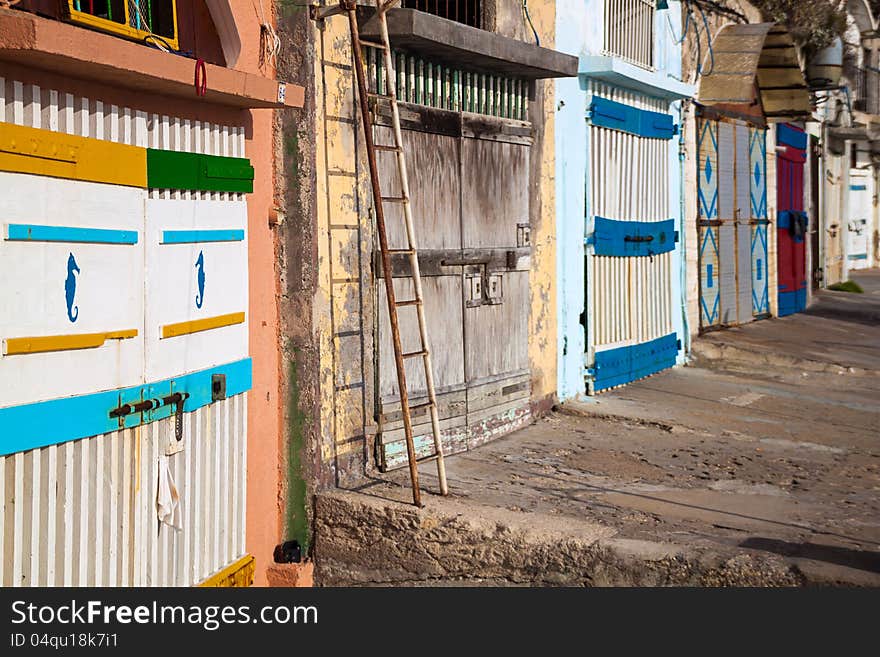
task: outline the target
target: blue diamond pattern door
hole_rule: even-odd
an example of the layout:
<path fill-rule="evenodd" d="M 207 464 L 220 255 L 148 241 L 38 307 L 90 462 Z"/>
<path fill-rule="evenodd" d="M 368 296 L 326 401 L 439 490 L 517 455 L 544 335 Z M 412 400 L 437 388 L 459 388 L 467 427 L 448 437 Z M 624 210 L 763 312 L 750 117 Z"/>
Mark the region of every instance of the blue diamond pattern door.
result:
<path fill-rule="evenodd" d="M 755 317 L 769 314 L 768 259 L 767 225 L 766 154 L 766 129 L 751 127 L 750 141 L 751 185 L 751 251 L 752 273 L 752 312 Z"/>
<path fill-rule="evenodd" d="M 717 121 L 706 119 L 698 119 L 698 228 L 699 246 L 698 257 L 700 277 L 700 327 L 703 329 L 720 324 L 720 277 L 719 261 L 718 192 Z"/>

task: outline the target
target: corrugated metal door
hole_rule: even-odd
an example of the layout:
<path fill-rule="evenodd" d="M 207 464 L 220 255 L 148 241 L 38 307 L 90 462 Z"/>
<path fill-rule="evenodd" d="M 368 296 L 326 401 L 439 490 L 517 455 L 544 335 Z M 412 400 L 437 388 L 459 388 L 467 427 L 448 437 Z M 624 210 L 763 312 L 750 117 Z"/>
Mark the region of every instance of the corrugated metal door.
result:
<path fill-rule="evenodd" d="M 245 555 L 246 395 L 251 379 L 247 337 L 246 205 L 243 192 L 208 191 L 195 180 L 216 177 L 209 187 L 229 189 L 230 166 L 244 171 L 244 127 L 228 127 L 157 115 L 0 78 L 0 138 L 24 134 L 32 144 L 70 144 L 74 168 L 50 156 L 36 163 L 2 154 L 0 209 L 5 223 L 0 249 L 7 275 L 0 292 L 0 381 L 17 383 L 0 387 L 0 586 L 124 586 L 193 585 Z M 160 523 L 156 506 L 167 474 L 179 495 L 178 517 Z M 204 166 L 152 167 L 149 146 L 165 156 Z M 176 393 L 188 395 L 180 405 L 152 405 Z"/>
<path fill-rule="evenodd" d="M 588 389 L 592 393 L 625 384 L 674 365 L 679 349 L 672 319 L 678 300 L 673 299 L 672 265 L 677 239 L 674 220 L 670 219 L 669 178 L 669 141 L 675 131 L 663 101 L 633 94 L 592 81 L 588 195 L 590 212 L 586 256 L 587 293 L 586 318 Z"/>
<path fill-rule="evenodd" d="M 768 313 L 766 215 L 766 152 L 764 142 L 765 130 L 737 120 L 698 118 L 698 215 L 700 290 L 700 330 L 747 323 Z"/>

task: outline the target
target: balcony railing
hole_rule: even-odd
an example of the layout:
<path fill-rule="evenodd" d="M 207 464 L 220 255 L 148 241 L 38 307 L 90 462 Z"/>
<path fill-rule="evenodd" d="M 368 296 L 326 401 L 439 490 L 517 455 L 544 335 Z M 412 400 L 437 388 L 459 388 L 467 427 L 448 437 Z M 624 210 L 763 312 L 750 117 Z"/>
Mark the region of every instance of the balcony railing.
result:
<path fill-rule="evenodd" d="M 852 81 L 853 110 L 859 111 L 874 115 L 880 115 L 880 70 L 869 68 L 857 68 L 847 72 L 847 76 Z"/>
<path fill-rule="evenodd" d="M 604 46 L 603 54 L 619 57 L 633 64 L 651 70 L 654 66 L 654 26 L 655 0 L 605 0 Z"/>

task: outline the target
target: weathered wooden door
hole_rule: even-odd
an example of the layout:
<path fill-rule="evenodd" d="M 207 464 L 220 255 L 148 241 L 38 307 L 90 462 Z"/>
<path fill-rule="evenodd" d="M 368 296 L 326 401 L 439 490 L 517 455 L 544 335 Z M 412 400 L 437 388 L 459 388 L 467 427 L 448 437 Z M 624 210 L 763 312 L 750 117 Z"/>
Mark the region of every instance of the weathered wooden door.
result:
<path fill-rule="evenodd" d="M 530 388 L 527 327 L 529 308 L 528 187 L 529 137 L 509 135 L 511 129 L 528 130 L 524 122 L 438 110 L 411 105 L 404 110 L 403 142 L 407 153 L 413 212 L 425 300 L 425 311 L 434 369 L 442 436 L 447 454 L 461 451 L 521 425 L 528 418 Z M 383 279 L 377 281 L 378 335 L 378 464 L 385 470 L 407 463 L 398 390 Z M 429 415 L 424 411 L 412 415 L 417 455 L 421 456 L 434 451 Z M 411 404 L 425 401 L 427 395 L 422 364 L 413 358 L 405 365 Z M 404 307 L 399 310 L 403 351 L 416 351 L 419 347 L 415 308 Z M 394 256 L 394 284 L 398 300 L 414 298 L 406 256 Z M 378 164 L 385 194 L 399 194 L 394 153 L 378 152 Z M 390 206 L 386 209 L 390 248 L 402 248 L 405 244 L 402 210 Z M 380 115 L 375 132 L 377 144 L 393 143 L 386 119 Z"/>

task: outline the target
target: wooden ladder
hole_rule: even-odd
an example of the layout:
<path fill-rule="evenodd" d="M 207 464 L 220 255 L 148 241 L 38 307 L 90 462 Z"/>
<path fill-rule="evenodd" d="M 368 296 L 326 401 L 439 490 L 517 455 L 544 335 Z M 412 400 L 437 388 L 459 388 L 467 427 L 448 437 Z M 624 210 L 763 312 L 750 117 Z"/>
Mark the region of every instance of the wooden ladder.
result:
<path fill-rule="evenodd" d="M 390 323 L 414 505 L 421 506 L 418 465 L 428 461 L 436 461 L 441 495 L 448 495 L 448 490 L 430 350 L 424 310 L 424 303 L 405 154 L 404 152 L 396 94 L 396 76 L 386 20 L 386 12 L 397 4 L 400 0 L 376 0 L 376 14 L 381 34 L 381 43 L 366 41 L 360 38 L 356 14 L 356 3 L 352 0 L 344 0 L 340 5 L 348 15 L 349 20 L 361 115 L 367 152 Z M 434 454 L 416 459 L 411 416 L 412 410 L 427 409 L 430 414 L 434 445 Z M 390 104 L 394 144 L 375 144 L 369 102 L 370 98 Z M 385 203 L 402 205 L 407 239 L 406 249 L 389 249 L 384 210 Z M 409 257 L 414 294 L 414 298 L 400 301 L 396 299 L 393 283 L 391 260 L 392 255 L 405 255 Z M 381 188 L 376 156 L 377 152 L 395 153 L 400 184 L 400 196 L 383 196 Z M 420 359 L 424 368 L 428 402 L 410 406 L 404 363 L 409 359 Z M 369 92 L 366 81 L 363 47 L 370 47 L 379 50 L 384 58 L 385 94 Z M 420 348 L 412 352 L 404 352 L 401 343 L 398 312 L 400 307 L 414 307 L 418 321 Z"/>

